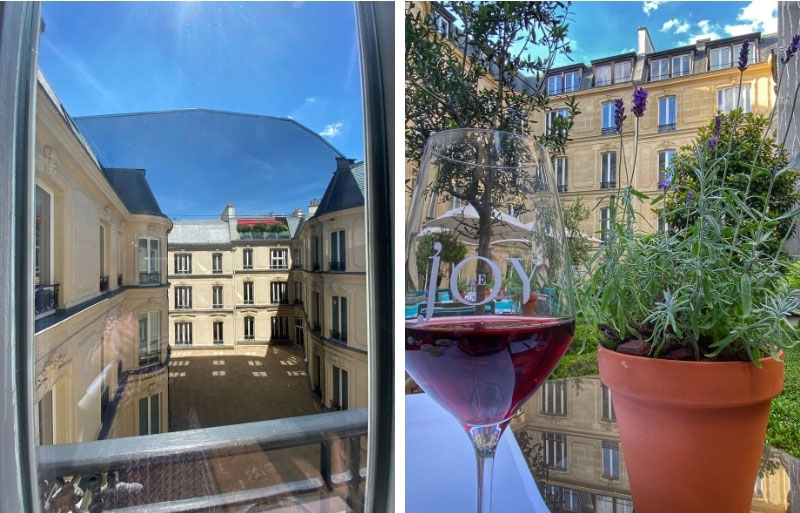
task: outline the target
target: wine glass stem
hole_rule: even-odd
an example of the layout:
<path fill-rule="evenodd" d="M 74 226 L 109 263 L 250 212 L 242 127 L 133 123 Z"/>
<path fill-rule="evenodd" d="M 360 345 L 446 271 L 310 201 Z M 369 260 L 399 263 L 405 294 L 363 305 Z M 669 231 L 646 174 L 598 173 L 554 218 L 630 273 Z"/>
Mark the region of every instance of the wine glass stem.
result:
<path fill-rule="evenodd" d="M 468 429 L 468 433 L 475 449 L 477 462 L 478 490 L 478 498 L 477 513 L 491 513 L 492 487 L 492 478 L 495 452 L 496 448 L 504 429 L 505 425 L 496 425 L 492 426 L 476 426 Z"/>

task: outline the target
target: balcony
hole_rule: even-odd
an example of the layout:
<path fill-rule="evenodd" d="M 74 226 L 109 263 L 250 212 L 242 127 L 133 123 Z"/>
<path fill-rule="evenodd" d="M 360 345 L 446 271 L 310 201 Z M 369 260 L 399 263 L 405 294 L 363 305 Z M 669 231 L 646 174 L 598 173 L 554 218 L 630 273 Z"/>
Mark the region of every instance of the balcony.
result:
<path fill-rule="evenodd" d="M 332 271 L 345 271 L 346 269 L 346 262 L 342 261 L 333 261 L 329 262 L 329 270 Z"/>
<path fill-rule="evenodd" d="M 277 299 L 272 299 L 271 302 L 272 305 L 288 305 L 289 303 L 288 298 L 279 298 Z"/>
<path fill-rule="evenodd" d="M 566 192 L 568 191 L 567 185 L 558 185 L 557 187 L 557 191 L 561 193 Z"/>
<path fill-rule="evenodd" d="M 290 234 L 287 230 L 283 232 L 239 232 L 239 240 L 287 240 L 291 238 Z"/>
<path fill-rule="evenodd" d="M 182 304 L 176 304 L 175 306 L 175 310 L 191 310 L 192 308 L 191 304 L 189 303 L 186 303 Z"/>
<path fill-rule="evenodd" d="M 367 409 L 343 411 L 169 433 L 68 444 L 37 446 L 37 454 L 42 490 L 47 496 L 70 495 L 74 483 L 86 483 L 81 506 L 86 511 L 103 511 L 103 497 L 100 487 L 91 484 L 105 481 L 106 475 L 119 472 L 123 476 L 131 469 L 147 467 L 150 472 L 168 472 L 169 465 L 180 461 L 182 465 L 203 464 L 211 453 L 231 457 L 254 454 L 254 450 L 269 451 L 315 445 L 320 447 L 319 475 L 279 486 L 242 490 L 213 495 L 176 499 L 155 503 L 146 500 L 156 492 L 143 488 L 138 494 L 145 503 L 133 508 L 142 511 L 176 511 L 239 510 L 265 503 L 275 503 L 279 497 L 315 494 L 338 496 L 335 485 L 345 485 L 344 494 L 348 507 L 357 513 L 363 511 L 363 498 L 359 493 L 365 469 L 360 468 L 361 438 L 367 435 Z M 345 467 L 339 474 L 332 474 L 332 463 L 338 459 L 331 442 L 336 440 L 343 440 Z"/>
<path fill-rule="evenodd" d="M 102 276 L 101 275 L 99 284 L 100 292 L 104 292 L 108 291 L 108 287 L 109 277 L 107 276 Z"/>
<path fill-rule="evenodd" d="M 215 268 L 212 270 L 212 274 L 222 274 L 222 272 L 223 272 L 221 268 Z"/>
<path fill-rule="evenodd" d="M 161 283 L 160 274 L 159 272 L 139 272 L 139 285 L 156 285 Z"/>
<path fill-rule="evenodd" d="M 341 342 L 347 342 L 347 333 L 336 330 L 330 330 L 330 338 L 333 340 Z"/>
<path fill-rule="evenodd" d="M 289 268 L 287 264 L 274 264 L 270 266 L 270 270 L 288 270 Z"/>
<path fill-rule="evenodd" d="M 617 182 L 615 181 L 605 181 L 601 182 L 601 189 L 605 189 L 616 188 L 617 186 Z"/>
<path fill-rule="evenodd" d="M 603 135 L 610 135 L 618 133 L 616 127 L 603 127 L 601 131 L 602 136 Z"/>
<path fill-rule="evenodd" d="M 245 270 L 251 270 L 253 269 L 253 265 L 251 264 L 243 264 L 243 267 L 241 267 Z"/>
<path fill-rule="evenodd" d="M 315 272 L 319 272 L 320 270 L 320 265 L 318 262 L 314 262 L 312 266 L 312 270 Z"/>
<path fill-rule="evenodd" d="M 214 303 L 212 306 L 213 309 L 222 309 L 223 307 L 224 306 L 220 303 Z"/>
<path fill-rule="evenodd" d="M 35 314 L 38 315 L 53 311 L 58 307 L 58 302 L 59 284 L 37 285 L 35 289 Z"/>
<path fill-rule="evenodd" d="M 676 130 L 676 123 L 670 123 L 668 124 L 662 124 L 658 125 L 658 133 L 674 131 Z"/>
<path fill-rule="evenodd" d="M 161 359 L 161 350 L 157 350 L 147 353 L 139 353 L 139 367 L 147 366 L 155 363 L 159 363 Z"/>
<path fill-rule="evenodd" d="M 117 277 L 117 287 L 118 287 L 122 286 L 123 276 L 122 274 L 118 274 Z"/>

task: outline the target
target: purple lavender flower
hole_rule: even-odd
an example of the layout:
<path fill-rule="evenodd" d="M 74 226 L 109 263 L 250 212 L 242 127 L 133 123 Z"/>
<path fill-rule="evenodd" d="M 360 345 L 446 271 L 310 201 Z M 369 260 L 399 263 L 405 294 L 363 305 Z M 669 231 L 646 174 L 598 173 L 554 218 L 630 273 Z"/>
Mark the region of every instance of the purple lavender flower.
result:
<path fill-rule="evenodd" d="M 738 63 L 738 68 L 740 72 L 744 72 L 747 67 L 748 58 L 749 50 L 749 39 L 745 39 L 742 43 Z"/>
<path fill-rule="evenodd" d="M 716 115 L 715 118 L 714 124 L 713 135 L 715 137 L 719 137 L 721 128 L 721 124 L 722 120 L 720 115 Z"/>
<path fill-rule="evenodd" d="M 791 42 L 786 48 L 785 51 L 785 56 L 781 60 L 782 64 L 787 64 L 800 47 L 800 35 L 794 35 Z"/>
<path fill-rule="evenodd" d="M 668 178 L 666 178 L 659 183 L 659 188 L 663 190 L 666 190 L 669 186 L 671 182 L 672 181 Z"/>
<path fill-rule="evenodd" d="M 686 200 L 687 204 L 691 202 L 693 199 L 693 190 L 692 192 L 691 190 L 687 192 Z"/>
<path fill-rule="evenodd" d="M 711 136 L 709 139 L 708 143 L 708 147 L 709 151 L 713 150 L 716 146 L 718 142 L 718 137 L 716 136 Z"/>
<path fill-rule="evenodd" d="M 634 91 L 633 96 L 633 105 L 631 110 L 635 117 L 642 117 L 646 109 L 647 98 L 648 94 L 647 89 L 639 88 Z"/>
<path fill-rule="evenodd" d="M 621 131 L 623 122 L 627 117 L 624 113 L 624 103 L 622 99 L 617 99 L 614 103 L 614 113 L 615 127 L 617 132 Z"/>

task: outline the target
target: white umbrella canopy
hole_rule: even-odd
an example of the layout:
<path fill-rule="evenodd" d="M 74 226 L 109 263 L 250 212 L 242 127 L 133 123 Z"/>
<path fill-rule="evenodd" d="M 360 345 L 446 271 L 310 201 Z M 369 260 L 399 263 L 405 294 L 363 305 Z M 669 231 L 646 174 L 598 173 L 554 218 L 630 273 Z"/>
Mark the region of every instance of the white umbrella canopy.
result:
<path fill-rule="evenodd" d="M 452 209 L 437 217 L 425 223 L 423 231 L 433 233 L 438 230 L 455 232 L 459 234 L 462 242 L 477 244 L 479 231 L 479 216 L 472 204 Z M 492 214 L 492 231 L 491 242 L 513 239 L 526 239 L 529 235 L 530 229 L 515 217 L 504 213 L 494 208 Z"/>

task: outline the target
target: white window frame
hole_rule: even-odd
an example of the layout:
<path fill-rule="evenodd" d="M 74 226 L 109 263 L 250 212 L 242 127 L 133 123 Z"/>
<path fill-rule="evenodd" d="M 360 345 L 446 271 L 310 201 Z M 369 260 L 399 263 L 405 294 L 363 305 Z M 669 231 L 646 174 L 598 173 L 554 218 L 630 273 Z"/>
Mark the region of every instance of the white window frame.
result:
<path fill-rule="evenodd" d="M 613 82 L 613 77 L 612 73 L 613 69 L 611 64 L 606 64 L 600 65 L 595 68 L 595 86 L 602 86 L 611 85 Z M 607 80 L 605 77 L 607 74 Z M 604 78 L 601 80 L 601 76 Z"/>
<path fill-rule="evenodd" d="M 270 298 L 271 304 L 275 305 L 280 304 L 288 304 L 288 282 L 284 281 L 271 281 L 270 284 Z"/>
<path fill-rule="evenodd" d="M 213 321 L 212 326 L 212 342 L 215 344 L 224 344 L 224 321 Z"/>
<path fill-rule="evenodd" d="M 174 305 L 176 310 L 185 310 L 192 309 L 192 286 L 177 286 L 174 288 L 175 300 Z"/>
<path fill-rule="evenodd" d="M 342 229 L 340 230 L 332 231 L 329 238 L 331 246 L 330 249 L 330 263 L 337 262 L 340 267 L 336 270 L 343 271 L 347 268 L 346 257 L 346 231 Z"/>
<path fill-rule="evenodd" d="M 146 312 L 139 315 L 139 335 L 138 354 L 139 358 L 151 355 L 157 352 L 160 353 L 160 312 L 156 311 L 152 312 Z"/>
<path fill-rule="evenodd" d="M 565 470 L 568 468 L 567 447 L 566 434 L 562 433 L 548 432 L 542 432 L 542 443 L 543 447 L 545 464 L 549 467 L 554 469 Z"/>
<path fill-rule="evenodd" d="M 671 178 L 672 173 L 671 169 L 675 153 L 675 149 L 666 149 L 658 152 L 658 180 L 659 184 L 663 181 Z"/>
<path fill-rule="evenodd" d="M 747 64 L 749 65 L 756 62 L 757 46 L 757 40 L 750 40 L 749 43 Z M 732 62 L 738 64 L 739 57 L 741 51 L 742 43 L 738 43 L 733 45 Z"/>
<path fill-rule="evenodd" d="M 620 475 L 620 463 L 619 442 L 611 440 L 603 440 L 602 445 L 603 473 L 603 477 L 609 479 L 619 479 Z"/>
<path fill-rule="evenodd" d="M 212 254 L 212 273 L 217 274 L 221 274 L 223 271 L 223 258 L 222 253 L 216 252 Z"/>
<path fill-rule="evenodd" d="M 159 273 L 159 283 L 160 281 L 160 267 L 159 263 L 160 257 L 160 239 L 156 238 L 140 237 L 138 240 L 137 250 L 138 248 L 138 257 L 139 273 Z M 142 256 L 142 242 L 145 242 L 144 246 L 145 254 Z M 155 249 L 156 256 L 154 258 L 153 253 Z"/>
<path fill-rule="evenodd" d="M 345 343 L 346 343 L 348 338 L 348 301 L 346 296 L 331 296 L 331 332 L 338 332 L 338 338 L 335 339 Z M 332 338 L 334 338 L 334 334 L 332 333 Z"/>
<path fill-rule="evenodd" d="M 561 488 L 562 496 L 562 509 L 567 512 L 580 512 L 580 498 L 577 490 L 569 488 Z"/>
<path fill-rule="evenodd" d="M 191 253 L 175 253 L 174 256 L 174 274 L 192 274 L 192 257 Z"/>
<path fill-rule="evenodd" d="M 730 68 L 732 66 L 733 60 L 731 57 L 731 46 L 722 46 L 724 47 L 711 48 L 709 54 L 709 71 L 713 71 Z M 727 56 L 727 61 L 722 58 L 723 56 Z"/>
<path fill-rule="evenodd" d="M 253 269 L 253 248 L 243 248 L 243 263 L 242 265 L 243 269 Z"/>
<path fill-rule="evenodd" d="M 224 304 L 224 295 L 223 286 L 219 285 L 212 285 L 212 308 L 217 309 L 222 309 Z"/>
<path fill-rule="evenodd" d="M 350 389 L 349 376 L 349 372 L 345 369 L 332 365 L 332 406 L 334 406 L 340 410 L 345 410 L 349 409 L 349 393 Z"/>
<path fill-rule="evenodd" d="M 244 340 L 255 340 L 255 317 L 251 315 L 244 316 Z"/>
<path fill-rule="evenodd" d="M 289 328 L 288 317 L 284 316 L 272 316 L 271 319 L 271 339 L 278 340 L 284 340 L 289 338 Z"/>
<path fill-rule="evenodd" d="M 717 109 L 726 114 L 736 108 L 736 94 L 739 89 L 738 87 L 730 87 L 717 90 Z M 743 110 L 743 113 L 747 113 L 751 112 L 751 89 L 750 84 L 744 84 L 741 89 L 740 98 L 740 106 Z"/>
<path fill-rule="evenodd" d="M 547 87 L 548 95 L 555 95 L 564 93 L 564 76 L 561 74 L 556 74 L 548 76 L 547 81 Z"/>
<path fill-rule="evenodd" d="M 567 192 L 568 188 L 567 184 L 568 176 L 568 157 L 564 156 L 559 156 L 554 161 L 554 172 L 555 172 L 557 188 L 558 192 Z"/>
<path fill-rule="evenodd" d="M 633 504 L 631 500 L 629 499 L 615 498 L 616 513 L 634 513 Z"/>
<path fill-rule="evenodd" d="M 677 129 L 677 100 L 676 96 L 667 96 L 658 99 L 658 128 L 659 132 L 670 131 Z"/>
<path fill-rule="evenodd" d="M 302 302 L 303 300 L 303 283 L 300 281 L 295 281 L 294 285 L 295 287 L 294 293 L 294 297 L 295 303 Z"/>
<path fill-rule="evenodd" d="M 595 495 L 595 507 L 596 505 L 595 513 L 614 513 L 614 498 L 610 496 L 600 495 Z"/>
<path fill-rule="evenodd" d="M 613 82 L 614 84 L 626 82 L 630 81 L 632 76 L 631 72 L 632 68 L 632 64 L 630 60 L 614 62 L 614 75 Z M 626 74 L 625 69 L 628 69 Z"/>
<path fill-rule="evenodd" d="M 275 248 L 270 250 L 270 269 L 277 270 L 283 270 L 288 269 L 288 249 L 284 248 Z"/>
<path fill-rule="evenodd" d="M 670 78 L 670 57 L 664 57 L 650 61 L 650 80 L 655 81 L 662 80 Z"/>
<path fill-rule="evenodd" d="M 254 282 L 249 280 L 243 282 L 243 304 L 250 305 L 255 304 L 254 289 Z"/>
<path fill-rule="evenodd" d="M 557 117 L 561 117 L 565 119 L 569 119 L 570 113 L 568 109 L 557 109 L 546 112 L 546 129 L 548 134 L 553 133 L 554 119 Z M 562 135 L 566 135 L 562 131 Z"/>
<path fill-rule="evenodd" d="M 440 15 L 434 15 L 434 23 L 436 27 L 440 34 L 444 36 L 449 36 L 449 25 L 450 27 L 449 21 Z"/>
<path fill-rule="evenodd" d="M 99 239 L 100 261 L 100 277 L 107 277 L 107 267 L 106 244 L 106 230 L 102 223 L 99 227 Z"/>
<path fill-rule="evenodd" d="M 160 394 L 153 394 L 155 395 L 144 397 L 139 399 L 137 415 L 139 420 L 138 427 L 139 436 L 157 434 L 161 433 L 161 405 Z M 147 432 L 143 433 L 141 429 L 142 425 L 142 404 L 146 404 L 147 420 L 146 424 L 147 428 Z M 156 419 L 153 418 L 153 412 L 156 412 Z M 155 431 L 153 430 L 154 420 L 156 428 Z M 156 405 L 154 409 L 154 397 Z"/>
<path fill-rule="evenodd" d="M 613 188 L 617 186 L 617 163 L 616 159 L 617 151 L 609 151 L 601 154 L 601 189 Z"/>
<path fill-rule="evenodd" d="M 617 133 L 615 123 L 615 106 L 613 101 L 603 103 L 601 108 L 602 112 L 602 118 L 601 133 L 605 135 L 606 134 L 612 134 Z"/>
<path fill-rule="evenodd" d="M 601 231 L 600 235 L 601 240 L 606 240 L 607 234 L 610 229 L 610 224 L 609 209 L 608 207 L 604 207 L 600 209 L 601 218 L 600 227 Z"/>
<path fill-rule="evenodd" d="M 602 420 L 610 422 L 616 422 L 616 417 L 611 396 L 611 390 L 606 386 L 601 384 L 601 397 L 602 405 L 601 412 Z"/>
<path fill-rule="evenodd" d="M 691 54 L 683 54 L 681 55 L 672 56 L 670 60 L 671 68 L 671 77 L 675 78 L 691 74 L 692 61 Z M 677 61 L 678 66 L 675 65 Z"/>
<path fill-rule="evenodd" d="M 41 207 L 40 212 L 36 213 L 39 221 L 38 228 L 38 237 L 35 236 L 36 253 L 35 254 L 35 285 L 51 285 L 53 281 L 53 268 L 54 258 L 53 251 L 54 247 L 53 212 L 54 204 L 52 191 L 40 184 L 35 184 L 35 202 Z"/>
<path fill-rule="evenodd" d="M 566 382 L 563 380 L 548 380 L 543 384 L 542 391 L 541 412 L 545 414 L 563 416 L 567 415 Z"/>
<path fill-rule="evenodd" d="M 575 71 L 564 72 L 564 91 L 568 93 L 573 92 L 579 90 L 580 86 L 581 78 L 581 74 L 580 70 L 573 70 Z"/>
<path fill-rule="evenodd" d="M 192 322 L 174 322 L 175 336 L 175 345 L 192 345 Z"/>

